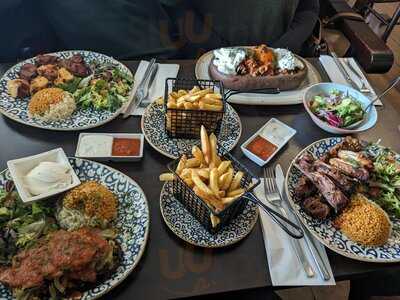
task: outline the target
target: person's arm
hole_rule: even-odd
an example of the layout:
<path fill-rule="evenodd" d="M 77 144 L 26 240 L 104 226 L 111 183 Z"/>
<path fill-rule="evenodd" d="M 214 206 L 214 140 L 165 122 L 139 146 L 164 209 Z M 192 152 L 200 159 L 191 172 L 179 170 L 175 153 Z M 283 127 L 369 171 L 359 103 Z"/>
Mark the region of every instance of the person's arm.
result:
<path fill-rule="evenodd" d="M 295 53 L 299 53 L 304 43 L 310 36 L 318 19 L 319 15 L 319 0 L 300 0 L 294 17 L 286 33 L 278 40 L 273 43 L 272 47 L 287 48 Z"/>

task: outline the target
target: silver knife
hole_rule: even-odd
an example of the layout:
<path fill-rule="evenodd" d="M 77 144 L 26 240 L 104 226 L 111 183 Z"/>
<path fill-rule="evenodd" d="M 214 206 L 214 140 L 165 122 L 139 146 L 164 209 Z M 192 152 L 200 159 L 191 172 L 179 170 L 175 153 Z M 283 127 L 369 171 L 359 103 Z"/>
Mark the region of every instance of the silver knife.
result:
<path fill-rule="evenodd" d="M 159 67 L 159 63 L 155 63 L 152 71 L 150 77 L 149 75 L 149 80 L 147 88 L 147 94 L 145 98 L 139 103 L 136 105 L 139 107 L 146 107 L 151 101 L 149 100 L 152 100 L 148 98 L 148 95 L 153 85 L 155 78 L 156 78 Z"/>
<path fill-rule="evenodd" d="M 330 53 L 336 65 L 339 69 L 339 70 L 346 80 L 352 87 L 358 91 L 359 89 L 358 85 L 353 81 L 348 73 L 339 60 L 335 52 L 332 52 Z"/>
<path fill-rule="evenodd" d="M 123 119 L 129 117 L 133 109 L 137 107 L 138 99 L 139 101 L 143 100 L 143 91 L 146 84 L 150 76 L 154 65 L 156 60 L 154 57 L 149 63 L 145 71 L 144 75 L 137 88 L 135 93 L 133 94 L 129 100 L 123 115 Z"/>
<path fill-rule="evenodd" d="M 291 207 L 284 189 L 282 188 L 281 195 L 288 207 L 293 213 L 296 219 L 298 225 L 300 225 L 303 230 L 304 234 L 304 238 L 306 242 L 306 244 L 310 251 L 312 255 L 314 261 L 322 278 L 326 281 L 330 280 L 331 277 L 328 271 L 324 261 L 315 243 L 313 238 L 308 230 L 300 220 L 296 214 Z M 277 163 L 275 170 L 276 178 L 280 177 L 281 178 L 285 178 L 281 166 Z M 278 188 L 279 192 L 281 190 Z M 278 181 L 277 184 L 278 187 Z"/>

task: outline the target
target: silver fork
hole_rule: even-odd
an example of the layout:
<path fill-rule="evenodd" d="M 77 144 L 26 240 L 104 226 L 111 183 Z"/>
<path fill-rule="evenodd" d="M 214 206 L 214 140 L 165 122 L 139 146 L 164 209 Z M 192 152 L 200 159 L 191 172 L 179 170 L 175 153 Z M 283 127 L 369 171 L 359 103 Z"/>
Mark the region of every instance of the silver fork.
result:
<path fill-rule="evenodd" d="M 275 207 L 280 210 L 283 215 L 287 218 L 289 218 L 282 204 L 282 199 L 278 190 L 275 179 L 274 169 L 270 167 L 263 169 L 264 176 L 263 180 L 264 184 L 264 191 L 266 200 L 270 203 Z M 314 277 L 315 273 L 304 252 L 300 244 L 299 240 L 295 239 L 290 239 L 298 259 L 302 265 L 307 277 Z"/>

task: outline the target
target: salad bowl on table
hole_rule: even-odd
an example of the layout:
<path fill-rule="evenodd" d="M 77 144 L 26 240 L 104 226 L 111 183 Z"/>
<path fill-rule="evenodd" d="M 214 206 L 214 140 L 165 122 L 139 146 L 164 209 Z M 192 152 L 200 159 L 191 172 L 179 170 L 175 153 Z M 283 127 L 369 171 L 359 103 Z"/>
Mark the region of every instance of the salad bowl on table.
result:
<path fill-rule="evenodd" d="M 364 116 L 364 120 L 356 128 L 335 127 L 319 117 L 311 110 L 310 103 L 318 96 L 329 98 L 327 95 L 331 95 L 338 92 L 350 97 L 359 103 L 364 110 L 370 102 L 369 98 L 357 90 L 345 85 L 334 83 L 319 83 L 308 87 L 304 94 L 303 103 L 305 109 L 313 121 L 317 126 L 326 131 L 335 134 L 351 134 L 365 131 L 373 127 L 377 121 L 377 111 L 375 107 L 371 106 Z M 348 109 L 351 110 L 350 106 Z"/>

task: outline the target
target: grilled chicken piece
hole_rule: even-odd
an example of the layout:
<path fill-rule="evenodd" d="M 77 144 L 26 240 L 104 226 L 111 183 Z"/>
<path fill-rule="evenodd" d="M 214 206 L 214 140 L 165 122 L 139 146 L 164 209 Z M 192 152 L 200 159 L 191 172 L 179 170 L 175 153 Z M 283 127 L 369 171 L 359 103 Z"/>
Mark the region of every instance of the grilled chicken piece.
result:
<path fill-rule="evenodd" d="M 344 192 L 348 194 L 350 194 L 354 191 L 355 185 L 355 181 L 346 175 L 342 174 L 338 169 L 319 160 L 317 160 L 314 164 L 315 171 L 326 175 L 331 179 L 332 179 L 337 186 Z"/>
<path fill-rule="evenodd" d="M 347 150 L 357 152 L 361 151 L 363 147 L 364 142 L 350 136 L 346 136 L 342 143 L 337 144 L 329 150 L 329 152 L 322 156 L 321 160 L 325 161 L 323 162 L 328 162 L 330 158 L 333 158 L 338 156 L 338 151 L 343 150 Z"/>
<path fill-rule="evenodd" d="M 302 204 L 303 209 L 305 210 L 307 214 L 311 215 L 311 216 L 320 220 L 325 220 L 328 216 L 330 213 L 331 208 L 325 203 L 324 204 L 323 200 L 320 195 L 314 195 L 316 196 L 309 197 L 304 200 Z"/>
<path fill-rule="evenodd" d="M 39 75 L 44 77 L 48 79 L 50 81 L 54 81 L 58 76 L 58 68 L 56 65 L 48 64 L 47 65 L 43 65 L 37 68 L 37 71 Z"/>
<path fill-rule="evenodd" d="M 49 86 L 50 84 L 49 80 L 46 77 L 42 76 L 38 76 L 31 81 L 30 88 L 30 94 L 32 95 L 38 91 L 43 89 Z"/>
<path fill-rule="evenodd" d="M 352 163 L 356 164 L 361 167 L 363 167 L 369 170 L 373 169 L 373 162 L 369 159 L 362 153 L 360 152 L 355 152 L 347 150 L 339 150 L 338 153 L 338 157 L 350 163 Z"/>
<path fill-rule="evenodd" d="M 30 87 L 29 82 L 23 79 L 15 79 L 13 80 L 9 80 L 7 83 L 8 93 L 14 98 L 23 98 L 29 96 L 30 92 Z"/>
<path fill-rule="evenodd" d="M 341 159 L 335 158 L 329 159 L 329 163 L 338 169 L 345 174 L 353 178 L 355 178 L 361 181 L 367 181 L 369 178 L 369 173 L 365 168 L 361 167 L 356 167 L 348 162 Z"/>

